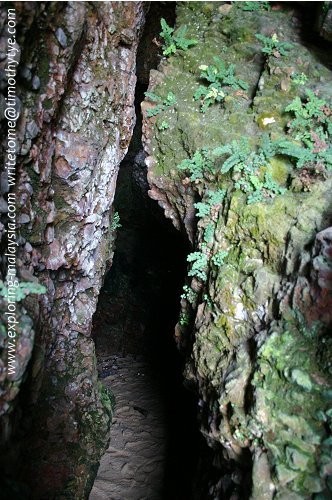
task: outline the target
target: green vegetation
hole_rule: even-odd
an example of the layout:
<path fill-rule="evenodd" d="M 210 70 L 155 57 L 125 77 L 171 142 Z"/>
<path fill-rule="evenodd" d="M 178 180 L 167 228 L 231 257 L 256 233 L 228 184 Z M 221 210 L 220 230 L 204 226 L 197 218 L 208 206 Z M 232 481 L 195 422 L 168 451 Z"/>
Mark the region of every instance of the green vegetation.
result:
<path fill-rule="evenodd" d="M 185 292 L 181 295 L 181 299 L 185 299 L 192 305 L 196 302 L 197 298 L 197 294 L 192 288 L 187 285 L 184 285 L 183 288 L 183 292 Z"/>
<path fill-rule="evenodd" d="M 247 203 L 250 204 L 258 201 L 262 201 L 267 198 L 271 198 L 278 194 L 282 194 L 287 190 L 278 185 L 273 179 L 269 160 L 277 153 L 275 144 L 270 141 L 269 137 L 264 135 L 262 143 L 257 152 L 251 148 L 247 139 L 243 138 L 240 142 L 234 141 L 226 145 L 215 148 L 211 153 L 206 149 L 197 151 L 194 155 L 192 160 L 185 160 L 177 167 L 181 170 L 188 170 L 191 174 L 190 180 L 194 181 L 203 178 L 205 168 L 210 172 L 216 171 L 215 159 L 229 157 L 223 161 L 220 173 L 225 174 L 232 170 L 233 172 L 234 187 L 248 194 Z M 224 189 L 220 189 L 214 192 L 208 191 L 208 202 L 197 202 L 194 207 L 198 209 L 197 216 L 202 217 L 207 216 L 210 212 L 212 207 L 221 203 L 225 194 Z"/>
<path fill-rule="evenodd" d="M 295 163 L 296 167 L 300 169 L 304 167 L 309 168 L 317 172 L 324 171 L 325 167 L 331 170 L 332 166 L 332 154 L 331 145 L 328 149 L 316 150 L 311 148 L 307 148 L 290 141 L 285 140 L 281 140 L 276 143 L 277 150 L 279 154 L 290 157 Z"/>
<path fill-rule="evenodd" d="M 228 155 L 227 160 L 223 162 L 221 173 L 225 174 L 231 170 L 234 172 L 235 188 L 240 190 L 248 194 L 247 203 L 249 204 L 269 198 L 273 197 L 278 194 L 282 194 L 287 190 L 280 186 L 273 180 L 270 163 L 269 161 L 276 153 L 273 143 L 270 141 L 268 136 L 264 135 L 262 143 L 257 152 L 251 148 L 247 139 L 243 138 L 240 142 L 234 141 L 222 147 L 215 148 L 212 154 L 218 157 Z"/>
<path fill-rule="evenodd" d="M 187 39 L 186 36 L 187 29 L 186 26 L 181 26 L 174 34 L 174 28 L 171 28 L 163 18 L 161 20 L 161 26 L 162 30 L 160 33 L 161 38 L 165 41 L 162 47 L 163 51 L 163 55 L 168 56 L 176 53 L 178 49 L 186 51 L 192 46 L 196 45 L 199 41 L 192 39 Z"/>
<path fill-rule="evenodd" d="M 276 34 L 273 34 L 271 38 L 269 38 L 261 34 L 255 34 L 256 38 L 263 43 L 263 47 L 262 52 L 268 56 L 280 57 L 281 56 L 287 56 L 289 50 L 293 49 L 293 44 L 289 42 L 280 42 Z"/>
<path fill-rule="evenodd" d="M 46 293 L 46 287 L 38 283 L 32 282 L 22 282 L 14 281 L 17 285 L 13 288 L 15 288 L 15 302 L 19 302 L 31 294 L 36 294 L 38 295 Z M 0 280 L 0 296 L 4 297 L 6 301 L 8 297 L 8 289 L 4 282 Z M 14 287 L 10 287 L 11 289 Z"/>
<path fill-rule="evenodd" d="M 178 165 L 178 169 L 184 171 L 188 171 L 190 174 L 190 181 L 202 180 L 205 173 L 210 172 L 210 173 L 214 172 L 214 165 L 212 160 L 209 155 L 209 152 L 207 148 L 202 148 L 201 150 L 197 150 L 193 155 L 192 159 L 185 159 Z"/>
<path fill-rule="evenodd" d="M 191 263 L 192 263 L 192 265 L 191 269 L 187 275 L 192 276 L 196 277 L 202 281 L 206 281 L 207 277 L 206 271 L 208 266 L 208 258 L 206 254 L 202 252 L 192 252 L 194 253 L 190 253 L 187 257 L 187 261 Z"/>
<path fill-rule="evenodd" d="M 285 112 L 292 114 L 294 118 L 288 122 L 288 133 L 291 134 L 296 142 L 286 140 L 280 140 L 275 142 L 275 149 L 278 153 L 289 157 L 293 159 L 297 168 L 309 168 L 316 171 L 321 172 L 332 167 L 332 146 L 331 142 L 332 128 L 332 120 L 331 122 L 332 111 L 329 105 L 323 100 L 317 97 L 312 90 L 306 89 L 306 100 L 304 103 L 298 96 L 285 108 Z"/>
<path fill-rule="evenodd" d="M 244 11 L 252 11 L 267 10 L 271 10 L 271 7 L 268 1 L 247 1 L 245 2 L 239 2 L 240 6 L 240 9 Z"/>
<path fill-rule="evenodd" d="M 167 130 L 169 127 L 169 125 L 167 121 L 163 120 L 162 122 L 157 124 L 157 127 L 159 131 Z"/>
<path fill-rule="evenodd" d="M 291 76 L 291 78 L 294 84 L 299 85 L 306 85 L 304 84 L 308 81 L 308 77 L 302 72 L 303 73 L 293 73 Z"/>
<path fill-rule="evenodd" d="M 227 256 L 229 252 L 228 251 L 220 250 L 219 252 L 212 257 L 212 261 L 217 267 L 221 267 L 224 263 L 224 261 Z"/>
<path fill-rule="evenodd" d="M 112 417 L 115 406 L 115 396 L 111 389 L 106 387 L 100 382 L 98 382 L 98 386 L 99 390 L 100 398 L 105 409 L 108 414 Z"/>
<path fill-rule="evenodd" d="M 120 217 L 118 211 L 114 212 L 111 224 L 110 225 L 110 231 L 111 233 L 122 227 L 121 223 L 120 222 Z"/>
<path fill-rule="evenodd" d="M 223 102 L 227 94 L 227 87 L 236 90 L 242 89 L 245 90 L 249 89 L 247 83 L 235 76 L 235 65 L 231 63 L 228 67 L 219 57 L 214 57 L 215 65 L 202 65 L 198 68 L 201 70 L 200 79 L 205 80 L 208 84 L 208 86 L 200 85 L 194 95 L 194 100 L 201 100 L 201 111 L 205 113 L 211 104 Z"/>
<path fill-rule="evenodd" d="M 186 312 L 181 312 L 179 320 L 180 325 L 183 326 L 187 326 L 189 324 L 190 318 L 188 313 Z"/>
<path fill-rule="evenodd" d="M 147 109 L 147 117 L 151 117 L 155 116 L 159 114 L 167 108 L 172 106 L 176 104 L 176 98 L 173 92 L 169 92 L 164 100 L 159 96 L 152 92 L 145 92 L 145 96 L 149 98 L 151 102 L 156 103 L 156 107 Z"/>
<path fill-rule="evenodd" d="M 327 144 L 330 136 L 332 136 L 332 110 L 324 100 L 317 97 L 312 90 L 308 89 L 306 91 L 307 98 L 305 103 L 298 96 L 285 108 L 285 112 L 291 113 L 294 117 L 288 125 L 288 129 L 289 133 L 294 133 L 294 139 L 303 141 L 302 142 L 311 149 L 314 148 L 327 149 Z"/>
<path fill-rule="evenodd" d="M 213 242 L 214 237 L 215 227 L 213 223 L 209 223 L 206 227 L 204 231 L 203 238 L 204 242 L 208 244 Z"/>
<path fill-rule="evenodd" d="M 201 218 L 210 215 L 212 209 L 219 208 L 224 198 L 226 193 L 224 189 L 219 189 L 215 191 L 208 190 L 207 195 L 207 202 L 198 202 L 193 205 L 198 211 L 196 215 Z"/>

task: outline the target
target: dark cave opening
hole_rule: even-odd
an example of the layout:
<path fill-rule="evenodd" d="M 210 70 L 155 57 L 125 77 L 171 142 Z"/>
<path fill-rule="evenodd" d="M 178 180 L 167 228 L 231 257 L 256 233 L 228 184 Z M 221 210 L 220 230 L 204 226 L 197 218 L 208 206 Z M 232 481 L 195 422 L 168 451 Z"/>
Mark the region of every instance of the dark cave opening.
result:
<path fill-rule="evenodd" d="M 138 85 L 136 93 L 137 101 L 137 122 L 129 151 L 120 168 L 114 204 L 114 209 L 119 213 L 121 226 L 117 234 L 113 264 L 105 279 L 94 318 L 93 330 L 100 378 L 107 377 L 112 371 L 101 361 L 112 357 L 129 355 L 142 358 L 149 366 L 162 397 L 167 427 L 167 454 L 164 484 L 164 498 L 192 499 L 191 485 L 197 464 L 200 436 L 196 419 L 197 411 L 196 398 L 183 385 L 183 360 L 177 350 L 173 335 L 179 312 L 179 300 L 187 267 L 186 258 L 189 248 L 187 241 L 172 225 L 156 202 L 148 198 L 147 189 L 146 170 L 140 137 L 141 133 L 141 120 L 138 107 L 144 96 L 145 86 Z"/>
<path fill-rule="evenodd" d="M 188 241 L 165 216 L 159 205 L 148 197 L 147 175 L 141 139 L 142 121 L 140 106 L 147 88 L 150 69 L 157 67 L 159 48 L 153 41 L 160 31 L 160 18 L 164 17 L 170 24 L 174 22 L 175 6 L 174 2 L 151 4 L 147 17 L 145 29 L 138 49 L 137 62 L 137 82 L 135 99 L 136 115 L 136 124 L 128 152 L 120 167 L 113 209 L 119 214 L 121 227 L 117 231 L 112 265 L 105 277 L 93 323 L 93 336 L 95 340 L 99 375 L 101 380 L 114 372 L 117 357 L 131 356 L 143 360 L 148 366 L 160 396 L 167 428 L 166 461 L 164 468 L 162 497 L 182 500 L 194 498 L 193 485 L 199 458 L 199 450 L 203 444 L 203 438 L 197 428 L 197 398 L 183 386 L 183 372 L 184 360 L 177 350 L 173 335 L 179 312 L 179 300 L 187 269 L 186 257 L 189 251 Z"/>

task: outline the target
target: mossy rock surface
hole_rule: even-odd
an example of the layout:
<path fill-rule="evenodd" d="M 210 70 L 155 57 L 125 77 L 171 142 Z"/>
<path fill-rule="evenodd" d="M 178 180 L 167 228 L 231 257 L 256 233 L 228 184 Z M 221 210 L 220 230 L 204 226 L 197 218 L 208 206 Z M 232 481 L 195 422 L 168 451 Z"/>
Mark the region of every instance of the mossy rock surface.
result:
<path fill-rule="evenodd" d="M 286 125 L 292 116 L 284 110 L 297 95 L 304 98 L 307 87 L 331 104 L 332 75 L 315 47 L 306 48 L 301 39 L 301 27 L 296 13 L 291 9 L 250 12 L 242 10 L 243 1 L 228 6 L 220 2 L 184 2 L 178 4 L 176 28 L 187 25 L 187 36 L 198 41 L 197 45 L 161 61 L 158 71 L 151 72 L 149 89 L 164 99 L 170 91 L 176 95 L 176 103 L 154 118 L 146 117 L 146 109 L 154 105 L 147 99 L 142 105 L 144 117 L 143 134 L 152 197 L 158 201 L 177 227 L 187 233 L 195 251 L 201 251 L 209 256 L 206 282 L 187 279 L 197 294 L 193 305 L 182 299 L 182 313 L 195 317 L 195 327 L 191 331 L 187 325 L 178 325 L 177 337 L 188 358 L 186 377 L 195 385 L 204 410 L 201 415 L 202 429 L 208 440 L 223 445 L 225 456 L 241 465 L 244 448 L 248 450 L 253 462 L 252 482 L 258 485 L 255 498 L 308 498 L 313 494 L 331 495 L 328 491 L 329 401 L 331 382 L 331 366 L 325 361 L 331 354 L 331 346 L 326 339 L 326 332 L 331 324 L 331 282 L 321 277 L 331 270 L 329 243 L 324 246 L 322 241 L 331 241 L 322 234 L 331 223 L 331 173 L 311 177 L 309 184 L 304 184 L 300 171 L 288 157 L 276 156 L 271 161 L 272 179 L 287 190 L 282 194 L 272 195 L 259 202 L 248 204 L 246 193 L 234 188 L 234 174 L 221 174 L 222 160 L 213 173 L 205 172 L 200 180 L 193 182 L 176 166 L 202 148 L 212 149 L 246 137 L 251 148 L 256 148 L 265 133 L 273 140 L 290 139 Z M 216 55 L 228 65 L 235 64 L 235 75 L 249 84 L 247 92 L 231 90 L 223 104 L 213 104 L 202 114 L 200 103 L 192 98 L 201 83 L 199 66 L 212 64 Z M 262 54 L 262 44 L 254 37 L 258 33 L 271 37 L 275 32 L 280 41 L 290 41 L 293 45 L 287 56 L 271 56 L 267 62 Z M 207 200 L 208 190 L 225 189 L 225 198 L 218 209 L 199 219 L 195 215 L 194 202 Z M 219 268 L 211 258 L 221 251 L 228 252 Z M 304 73 L 307 78 L 305 86 L 296 84 L 292 75 Z M 205 242 L 206 228 L 212 222 L 214 226 L 213 241 Z M 170 126 L 162 131 L 158 126 L 164 119 Z"/>

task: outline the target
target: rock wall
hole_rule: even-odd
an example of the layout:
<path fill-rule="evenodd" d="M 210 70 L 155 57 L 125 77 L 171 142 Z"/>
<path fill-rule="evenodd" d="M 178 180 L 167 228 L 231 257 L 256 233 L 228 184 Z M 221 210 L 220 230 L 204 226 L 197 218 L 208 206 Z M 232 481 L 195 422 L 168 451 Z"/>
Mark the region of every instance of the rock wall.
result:
<path fill-rule="evenodd" d="M 111 411 L 108 395 L 102 392 L 97 380 L 93 339 L 90 335 L 92 320 L 107 261 L 112 256 L 112 241 L 110 231 L 110 210 L 113 200 L 119 164 L 127 151 L 135 120 L 134 104 L 136 52 L 140 33 L 144 20 L 144 8 L 142 2 L 64 2 L 32 3 L 19 2 L 15 4 L 20 62 L 18 70 L 17 105 L 20 110 L 17 132 L 17 176 L 16 195 L 19 207 L 18 267 L 20 280 L 26 282 L 40 281 L 48 291 L 39 297 L 30 295 L 20 303 L 20 334 L 17 346 L 18 364 L 15 377 L 6 377 L 4 349 L 2 375 L 3 389 L 1 394 L 3 435 L 10 458 L 17 460 L 23 458 L 22 481 L 28 483 L 32 498 L 84 498 L 89 490 L 100 456 L 106 447 Z M 2 45 L 6 38 L 6 10 L 3 5 L 1 13 Z M 24 416 L 16 397 L 23 382 Z M 6 77 L 2 72 L 2 91 L 6 96 Z M 18 461 L 15 467 L 16 480 L 19 474 Z M 4 196 L 8 189 L 2 182 Z M 1 123 L 5 135 L 6 122 Z"/>
<path fill-rule="evenodd" d="M 328 335 L 331 328 L 331 172 L 317 163 L 300 170 L 287 155 L 270 155 L 271 181 L 279 183 L 280 191 L 253 192 L 262 197 L 248 204 L 248 185 L 258 179 L 241 177 L 251 150 L 235 158 L 236 171 L 222 172 L 227 156 L 208 154 L 215 148 L 238 141 L 235 149 L 245 136 L 252 151 L 266 134 L 273 141 L 289 140 L 288 126 L 292 115 L 284 110 L 299 95 L 305 103 L 307 87 L 331 104 L 331 71 L 327 69 L 323 51 L 316 45 L 305 46 L 306 32 L 301 20 L 301 13 L 286 5 L 248 7 L 246 3 L 192 2 L 178 4 L 176 28 L 187 26 L 187 38 L 196 39 L 197 44 L 162 61 L 158 71 L 151 71 L 149 91 L 155 93 L 142 104 L 144 116 L 144 142 L 151 198 L 157 200 L 176 227 L 186 233 L 195 253 L 181 303 L 182 310 L 175 334 L 179 347 L 187 356 L 185 375 L 187 382 L 198 394 L 201 431 L 214 452 L 210 467 L 218 468 L 218 479 L 204 484 L 197 498 L 232 498 L 273 499 L 330 498 L 331 492 L 331 408 L 331 340 Z M 218 103 L 212 104 L 204 114 L 200 109 L 204 102 L 192 98 L 200 85 L 209 86 L 218 70 L 213 70 L 208 81 L 200 76 L 213 61 L 218 55 L 226 65 L 235 64 L 235 76 L 247 84 L 248 89 L 229 84 Z M 268 58 L 255 34 L 261 34 L 273 41 L 292 42 L 288 51 L 272 50 Z M 224 192 L 213 205 L 211 193 Z M 160 113 L 150 112 L 161 103 Z M 200 206 L 202 211 L 199 218 L 195 215 Z M 169 92 L 174 94 L 169 106 Z M 302 82 L 295 77 L 302 74 Z"/>

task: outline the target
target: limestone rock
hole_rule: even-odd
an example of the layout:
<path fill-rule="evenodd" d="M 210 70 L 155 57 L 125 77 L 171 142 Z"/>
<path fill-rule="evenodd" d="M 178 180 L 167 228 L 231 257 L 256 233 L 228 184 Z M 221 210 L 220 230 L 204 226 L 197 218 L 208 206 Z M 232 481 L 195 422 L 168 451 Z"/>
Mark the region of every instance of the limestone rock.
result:
<path fill-rule="evenodd" d="M 294 83 L 291 75 L 305 73 L 309 88 L 317 89 L 321 98 L 330 103 L 331 70 L 316 61 L 316 56 L 301 43 L 300 13 L 287 14 L 281 6 L 271 10 L 245 11 L 240 2 L 227 6 L 214 2 L 178 5 L 176 28 L 187 25 L 187 36 L 198 41 L 197 45 L 161 61 L 158 71 L 151 72 L 149 89 L 163 99 L 172 91 L 175 96 L 175 104 L 150 118 L 147 111 L 153 104 L 147 101 L 141 104 L 144 116 L 143 135 L 151 197 L 158 201 L 175 226 L 186 234 L 195 252 L 205 253 L 205 280 L 188 276 L 186 298 L 181 301 L 182 313 L 192 316 L 194 327 L 191 331 L 179 322 L 176 328 L 177 343 L 187 357 L 186 378 L 199 397 L 201 430 L 218 457 L 221 452 L 226 464 L 236 464 L 243 476 L 253 483 L 253 498 L 304 498 L 327 490 L 326 473 L 319 475 L 329 444 L 324 444 L 328 434 L 321 422 L 327 418 L 331 384 L 331 343 L 328 337 L 332 319 L 331 286 L 331 172 L 306 184 L 292 163 L 276 157 L 271 163 L 276 180 L 289 189 L 283 194 L 247 205 L 245 193 L 233 185 L 240 180 L 238 172 L 222 174 L 223 158 L 212 171 L 207 161 L 193 182 L 178 166 L 184 160 L 192 159 L 195 152 L 205 148 L 209 151 L 246 136 L 252 148 L 263 133 L 269 133 L 271 138 L 288 139 L 285 108 L 297 95 L 304 96 L 303 89 Z M 214 103 L 202 114 L 200 102 L 192 98 L 202 82 L 201 71 L 213 63 L 216 55 L 226 64 L 235 64 L 235 75 L 247 83 L 248 90 L 239 92 L 230 89 L 222 104 Z M 257 33 L 291 42 L 293 46 L 288 55 L 274 54 L 265 62 L 256 37 Z M 194 202 L 207 202 L 209 190 L 225 190 L 223 203 L 206 216 L 195 218 Z M 228 480 L 227 465 L 220 467 L 220 486 L 210 486 L 224 498 L 223 486 Z M 218 267 L 215 258 L 221 251 L 226 256 Z M 299 187 L 292 185 L 291 178 L 298 179 Z M 244 485 L 239 496 L 247 497 Z M 167 120 L 168 129 L 158 126 Z"/>

